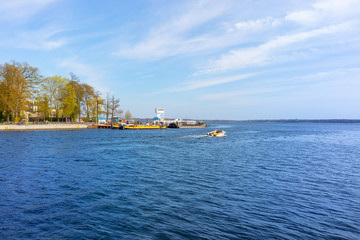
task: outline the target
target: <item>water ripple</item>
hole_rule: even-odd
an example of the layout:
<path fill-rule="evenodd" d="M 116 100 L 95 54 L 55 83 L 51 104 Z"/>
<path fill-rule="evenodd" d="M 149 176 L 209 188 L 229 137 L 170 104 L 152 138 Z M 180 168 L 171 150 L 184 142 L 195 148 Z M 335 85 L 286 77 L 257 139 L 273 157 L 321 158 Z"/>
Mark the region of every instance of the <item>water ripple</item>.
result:
<path fill-rule="evenodd" d="M 355 124 L 225 123 L 214 123 L 213 128 L 226 127 L 227 137 L 221 139 L 204 137 L 207 129 L 169 129 L 165 131 L 137 131 L 131 132 L 110 130 L 6 132 L 0 134 L 0 239 L 231 239 L 360 239 L 360 169 L 359 165 L 360 147 L 360 126 Z"/>

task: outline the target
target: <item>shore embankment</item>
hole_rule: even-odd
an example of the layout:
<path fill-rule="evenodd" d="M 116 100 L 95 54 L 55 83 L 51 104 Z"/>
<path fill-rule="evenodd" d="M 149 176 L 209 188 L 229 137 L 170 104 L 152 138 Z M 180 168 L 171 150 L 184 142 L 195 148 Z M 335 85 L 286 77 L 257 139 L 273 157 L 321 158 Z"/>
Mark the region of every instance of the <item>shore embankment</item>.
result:
<path fill-rule="evenodd" d="M 78 123 L 58 123 L 54 124 L 23 124 L 19 125 L 15 124 L 4 124 L 0 125 L 0 131 L 11 130 L 50 130 L 69 129 L 86 129 L 88 128 L 88 124 Z"/>

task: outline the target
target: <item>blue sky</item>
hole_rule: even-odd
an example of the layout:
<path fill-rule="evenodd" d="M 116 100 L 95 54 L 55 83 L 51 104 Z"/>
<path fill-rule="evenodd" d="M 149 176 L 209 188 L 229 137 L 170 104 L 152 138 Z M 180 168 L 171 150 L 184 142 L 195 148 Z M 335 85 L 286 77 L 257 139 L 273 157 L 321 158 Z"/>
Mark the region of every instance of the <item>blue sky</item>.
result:
<path fill-rule="evenodd" d="M 217 119 L 245 120 L 250 119 L 312 119 L 339 118 L 360 119 L 360 0 L 296 0 L 232 0 L 212 1 L 144 0 L 128 1 L 106 0 L 101 1 L 89 0 L 0 0 L 0 63 L 16 60 L 38 67 L 44 76 L 62 75 L 69 78 L 69 72 L 75 73 L 80 79 L 104 93 L 108 92 L 120 98 L 122 110 L 130 110 L 135 117 L 154 117 L 154 107 L 165 107 L 165 116 L 170 118 Z"/>

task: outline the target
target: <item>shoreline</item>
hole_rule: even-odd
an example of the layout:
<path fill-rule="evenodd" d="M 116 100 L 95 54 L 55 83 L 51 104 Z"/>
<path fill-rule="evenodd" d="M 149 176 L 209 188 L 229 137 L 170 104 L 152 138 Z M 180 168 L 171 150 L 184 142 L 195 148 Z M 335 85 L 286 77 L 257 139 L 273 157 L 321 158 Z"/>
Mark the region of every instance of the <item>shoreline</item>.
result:
<path fill-rule="evenodd" d="M 94 126 L 90 123 L 59 123 L 53 124 L 49 124 L 31 124 L 27 125 L 25 124 L 21 125 L 11 124 L 0 124 L 0 131 L 11 131 L 32 130 L 58 130 L 81 129 L 86 129 L 99 128 Z M 331 123 L 348 123 L 352 124 L 356 123 L 359 124 L 360 120 L 356 119 L 321 119 L 317 120 L 297 119 L 280 119 L 278 120 L 205 120 L 208 122 L 224 122 L 259 123 Z M 102 127 L 105 128 L 111 128 L 109 127 Z M 108 125 L 103 125 L 106 126 Z"/>
<path fill-rule="evenodd" d="M 8 124 L 10 125 L 0 125 L 0 131 L 10 131 L 29 130 L 58 130 L 65 129 L 63 130 L 70 129 L 87 129 L 89 125 L 85 124 L 47 124 L 23 125 L 14 125 Z"/>

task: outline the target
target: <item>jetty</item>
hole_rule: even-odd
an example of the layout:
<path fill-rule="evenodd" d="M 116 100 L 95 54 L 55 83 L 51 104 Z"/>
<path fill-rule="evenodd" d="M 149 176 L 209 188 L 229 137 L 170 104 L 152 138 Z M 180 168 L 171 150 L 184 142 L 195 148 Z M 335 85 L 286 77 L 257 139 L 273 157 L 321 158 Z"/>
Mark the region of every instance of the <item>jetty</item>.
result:
<path fill-rule="evenodd" d="M 111 129 L 112 127 L 112 125 L 108 124 L 91 124 L 90 126 L 89 124 L 87 128 L 92 129 Z"/>
<path fill-rule="evenodd" d="M 178 128 L 176 129 L 183 128 L 183 129 L 190 128 L 202 128 L 209 127 L 209 125 L 204 123 L 201 121 L 190 120 L 176 119 L 172 120 L 164 118 L 164 112 L 165 112 L 163 108 L 155 108 L 156 117 L 152 119 L 143 119 L 121 120 L 119 121 L 118 117 L 112 117 L 109 121 L 103 117 L 96 117 L 96 121 L 92 122 L 84 122 L 81 120 L 78 122 L 48 122 L 36 121 L 30 122 L 27 118 L 27 121 L 15 122 L 17 123 L 8 122 L 0 123 L 0 131 L 13 130 L 48 130 L 71 129 L 109 129 L 132 130 L 153 130 L 157 129 Z"/>

